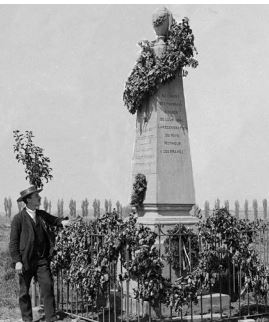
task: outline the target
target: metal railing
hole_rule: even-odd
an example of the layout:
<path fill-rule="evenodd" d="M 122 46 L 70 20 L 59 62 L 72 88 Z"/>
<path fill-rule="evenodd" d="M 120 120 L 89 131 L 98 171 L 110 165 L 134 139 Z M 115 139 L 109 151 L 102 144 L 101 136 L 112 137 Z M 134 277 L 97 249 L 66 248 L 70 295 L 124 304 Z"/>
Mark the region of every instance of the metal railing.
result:
<path fill-rule="evenodd" d="M 227 267 L 225 271 L 219 272 L 216 276 L 216 282 L 209 285 L 209 290 L 200 289 L 198 293 L 198 304 L 191 301 L 178 313 L 173 309 L 162 304 L 154 308 L 147 302 L 135 298 L 132 289 L 137 286 L 137 282 L 127 279 L 119 281 L 118 274 L 128 271 L 130 261 L 128 258 L 128 251 L 126 251 L 126 260 L 127 266 L 123 267 L 121 260 L 110 263 L 109 282 L 106 289 L 99 293 L 97 301 L 97 308 L 93 307 L 87 300 L 83 294 L 83 289 L 77 289 L 65 280 L 62 271 L 59 271 L 55 277 L 55 292 L 57 309 L 65 312 L 73 316 L 77 316 L 89 321 L 145 321 L 164 320 L 193 321 L 237 321 L 237 319 L 244 317 L 256 317 L 269 316 L 269 309 L 266 295 L 263 299 L 253 296 L 253 293 L 243 286 L 244 274 L 240 268 L 230 263 L 227 256 Z M 173 269 L 172 264 L 166 264 L 164 268 L 164 275 L 172 281 L 193 269 L 195 256 L 189 236 L 179 234 L 177 251 L 178 253 L 174 255 L 177 260 L 176 269 Z M 258 250 L 259 256 L 263 263 L 268 265 L 269 238 L 268 228 L 259 232 L 254 244 L 255 249 Z M 164 255 L 164 240 L 166 240 L 166 244 L 171 245 L 171 240 L 172 236 L 163 231 L 161 226 L 156 225 L 155 228 L 158 234 L 156 246 L 158 248 L 160 257 Z M 200 242 L 199 247 L 204 247 Z"/>

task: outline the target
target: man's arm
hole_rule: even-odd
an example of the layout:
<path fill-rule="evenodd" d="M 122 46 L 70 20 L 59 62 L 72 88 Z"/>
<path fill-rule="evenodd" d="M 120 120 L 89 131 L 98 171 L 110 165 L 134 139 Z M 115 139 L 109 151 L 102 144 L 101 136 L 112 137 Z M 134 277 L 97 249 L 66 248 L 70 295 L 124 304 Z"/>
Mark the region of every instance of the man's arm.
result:
<path fill-rule="evenodd" d="M 41 215 L 46 222 L 51 226 L 55 226 L 62 227 L 69 226 L 70 224 L 69 220 L 65 218 L 60 218 L 52 215 L 46 212 L 41 210 Z"/>
<path fill-rule="evenodd" d="M 12 264 L 15 266 L 17 263 L 21 263 L 22 261 L 22 259 L 20 253 L 20 240 L 21 228 L 21 224 L 18 217 L 15 216 L 12 221 L 11 225 L 10 240 L 9 247 L 10 255 L 12 260 Z"/>

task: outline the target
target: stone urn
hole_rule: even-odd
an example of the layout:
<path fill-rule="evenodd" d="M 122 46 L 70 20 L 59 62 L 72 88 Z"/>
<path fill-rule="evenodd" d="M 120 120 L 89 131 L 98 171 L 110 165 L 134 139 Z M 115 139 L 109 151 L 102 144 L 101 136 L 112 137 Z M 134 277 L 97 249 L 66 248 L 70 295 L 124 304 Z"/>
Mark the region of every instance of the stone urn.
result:
<path fill-rule="evenodd" d="M 165 38 L 168 32 L 169 28 L 171 14 L 169 10 L 165 7 L 163 7 L 158 9 L 153 13 L 152 17 L 152 21 L 153 27 L 158 38 Z"/>

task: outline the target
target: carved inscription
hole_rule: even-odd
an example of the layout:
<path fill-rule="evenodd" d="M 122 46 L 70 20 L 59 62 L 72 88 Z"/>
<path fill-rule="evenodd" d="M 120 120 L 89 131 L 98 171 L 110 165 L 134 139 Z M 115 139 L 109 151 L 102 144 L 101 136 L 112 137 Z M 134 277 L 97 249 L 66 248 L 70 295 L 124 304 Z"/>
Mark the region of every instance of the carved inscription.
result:
<path fill-rule="evenodd" d="M 180 134 L 179 134 L 181 127 L 182 129 L 183 120 L 180 114 L 180 111 L 183 103 L 181 99 L 180 100 L 180 95 L 171 93 L 162 93 L 158 99 L 158 103 L 161 109 L 161 114 L 159 118 L 159 123 L 158 127 L 163 134 L 164 135 L 159 136 L 164 139 L 160 144 L 160 153 L 167 155 L 180 154 L 184 154 L 184 151 L 182 147 L 182 143 L 180 140 Z"/>
<path fill-rule="evenodd" d="M 134 158 L 134 162 L 136 170 L 136 172 L 140 172 L 144 174 L 148 174 L 155 173 L 156 171 L 156 156 L 154 152 L 153 151 L 153 146 L 152 148 L 153 141 L 156 137 L 156 135 L 152 134 L 154 127 L 148 127 L 143 124 L 144 126 L 140 127 L 139 123 L 137 130 L 135 149 Z M 142 127 L 142 133 L 140 133 L 141 129 Z"/>

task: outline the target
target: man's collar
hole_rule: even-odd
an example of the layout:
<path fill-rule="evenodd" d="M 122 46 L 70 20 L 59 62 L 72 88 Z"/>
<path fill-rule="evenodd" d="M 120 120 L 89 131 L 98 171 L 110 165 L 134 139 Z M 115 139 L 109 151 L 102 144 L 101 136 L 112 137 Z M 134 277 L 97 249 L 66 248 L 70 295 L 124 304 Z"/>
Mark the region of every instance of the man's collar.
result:
<path fill-rule="evenodd" d="M 29 209 L 26 205 L 26 211 L 30 214 L 35 215 L 36 214 L 36 210 L 33 210 Z"/>

